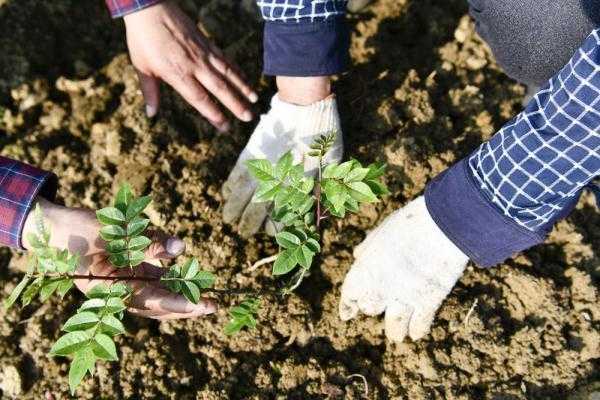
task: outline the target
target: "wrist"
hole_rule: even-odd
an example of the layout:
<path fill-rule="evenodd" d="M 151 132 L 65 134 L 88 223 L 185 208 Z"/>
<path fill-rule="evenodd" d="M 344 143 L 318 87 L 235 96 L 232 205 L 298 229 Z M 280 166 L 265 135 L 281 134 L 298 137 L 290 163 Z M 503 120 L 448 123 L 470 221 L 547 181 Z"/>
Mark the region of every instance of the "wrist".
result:
<path fill-rule="evenodd" d="M 136 21 L 140 21 L 145 19 L 149 15 L 153 15 L 162 12 L 165 8 L 173 5 L 172 0 L 155 0 L 157 1 L 150 2 L 144 7 L 124 15 L 122 17 L 125 24 L 126 28 L 130 25 Z"/>
<path fill-rule="evenodd" d="M 63 212 L 64 207 L 57 205 L 41 197 L 39 197 L 32 203 L 32 207 L 26 217 L 22 232 L 22 245 L 26 250 L 30 250 L 32 247 L 29 242 L 28 237 L 31 234 L 37 234 L 37 231 L 35 219 L 35 210 L 38 205 L 41 207 L 44 219 L 50 226 L 54 225 L 53 222 L 59 220 L 60 216 L 57 216 Z"/>
<path fill-rule="evenodd" d="M 312 104 L 325 99 L 331 95 L 331 80 L 329 76 L 313 77 L 296 77 L 278 76 L 276 80 L 279 98 L 283 101 L 292 104 L 304 106 Z"/>

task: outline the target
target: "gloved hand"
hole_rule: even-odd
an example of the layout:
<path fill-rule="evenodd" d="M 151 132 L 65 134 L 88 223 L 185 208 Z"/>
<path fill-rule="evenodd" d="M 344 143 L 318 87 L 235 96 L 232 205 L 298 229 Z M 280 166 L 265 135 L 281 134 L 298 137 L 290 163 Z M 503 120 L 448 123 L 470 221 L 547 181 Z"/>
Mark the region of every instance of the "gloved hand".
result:
<path fill-rule="evenodd" d="M 389 340 L 401 342 L 407 334 L 414 340 L 420 339 L 429 332 L 436 311 L 462 274 L 469 258 L 449 240 L 432 219 L 426 207 L 424 197 L 421 196 L 385 219 L 378 227 L 368 234 L 366 238 L 354 251 L 355 261 L 343 284 L 339 309 L 340 319 L 347 320 L 354 318 L 359 310 L 367 315 L 374 316 L 385 312 L 385 332 Z"/>
<path fill-rule="evenodd" d="M 285 103 L 276 95 L 272 98 L 270 111 L 261 117 L 260 121 L 224 185 L 222 191 L 225 200 L 223 218 L 226 223 L 233 223 L 240 220 L 238 230 L 241 236 L 246 237 L 253 235 L 260 229 L 268 214 L 271 206 L 269 203 L 252 203 L 251 200 L 258 185 L 250 175 L 245 164 L 248 159 L 264 158 L 274 163 L 288 150 L 292 151 L 295 163 L 304 162 L 305 170 L 315 175 L 318 165 L 317 159 L 306 155 L 313 140 L 321 134 L 336 131 L 337 135 L 335 144 L 325 157 L 325 162 L 340 161 L 343 154 L 343 141 L 336 101 L 334 95 L 308 106 L 301 106 Z M 276 228 L 270 221 L 267 225 L 267 232 L 274 235 Z"/>

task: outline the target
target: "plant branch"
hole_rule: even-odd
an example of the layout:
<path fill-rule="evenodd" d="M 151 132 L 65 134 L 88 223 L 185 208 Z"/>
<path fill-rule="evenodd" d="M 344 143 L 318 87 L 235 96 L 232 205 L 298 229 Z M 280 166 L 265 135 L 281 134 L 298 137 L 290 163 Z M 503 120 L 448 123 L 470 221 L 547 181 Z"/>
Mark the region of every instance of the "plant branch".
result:
<path fill-rule="evenodd" d="M 279 255 L 277 254 L 272 256 L 261 259 L 254 263 L 248 270 L 249 271 L 253 271 L 260 267 L 260 266 L 271 263 L 275 261 Z"/>
<path fill-rule="evenodd" d="M 315 187 L 315 195 L 317 204 L 316 217 L 315 219 L 316 223 L 317 230 L 321 229 L 320 228 L 321 217 L 321 184 L 322 180 L 323 160 L 323 154 L 319 155 L 318 178 Z"/>
<path fill-rule="evenodd" d="M 167 281 L 181 281 L 184 279 L 178 278 L 144 277 L 145 276 L 102 276 L 90 274 L 58 274 L 54 275 L 44 274 L 32 274 L 33 277 L 43 276 L 51 279 L 55 278 L 59 278 L 95 280 L 106 280 L 115 282 L 122 281 L 162 282 Z M 276 296 L 281 295 L 281 291 L 272 289 L 261 289 L 257 290 L 248 288 L 232 289 L 224 289 L 204 288 L 201 292 L 228 295 L 234 295 L 247 294 L 259 296 L 260 295 L 269 295 Z"/>

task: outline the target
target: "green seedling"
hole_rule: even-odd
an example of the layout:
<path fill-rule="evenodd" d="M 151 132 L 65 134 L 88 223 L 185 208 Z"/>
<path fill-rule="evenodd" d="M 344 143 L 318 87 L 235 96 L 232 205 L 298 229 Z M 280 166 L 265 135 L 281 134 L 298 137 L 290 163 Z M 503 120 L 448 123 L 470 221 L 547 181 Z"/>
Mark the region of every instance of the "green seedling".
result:
<path fill-rule="evenodd" d="M 358 212 L 361 204 L 378 202 L 381 196 L 388 194 L 388 190 L 379 178 L 384 174 L 385 164 L 375 163 L 364 168 L 356 159 L 340 163 L 324 164 L 324 158 L 335 142 L 335 131 L 321 136 L 315 140 L 308 155 L 318 159 L 318 168 L 316 177 L 308 176 L 302 164 L 294 164 L 291 152 L 287 152 L 274 164 L 264 159 L 248 160 L 247 167 L 258 183 L 258 188 L 253 199 L 254 202 L 273 202 L 272 219 L 283 227 L 274 237 L 280 248 L 271 272 L 276 276 L 294 273 L 283 293 L 289 293 L 298 287 L 309 272 L 314 258 L 321 250 L 321 227 L 323 222 L 331 217 L 344 218 L 347 212 Z"/>
<path fill-rule="evenodd" d="M 190 259 L 182 264 L 168 267 L 161 277 L 136 276 L 134 268 L 144 262 L 144 252 L 152 242 L 145 234 L 150 222 L 142 214 L 152 200 L 147 196 L 136 198 L 129 185 L 123 184 L 117 193 L 113 206 L 96 211 L 97 220 L 103 225 L 99 232 L 100 237 L 104 240 L 109 262 L 117 269 L 124 269 L 130 273 L 111 276 L 96 276 L 92 274 L 76 274 L 80 255 L 72 254 L 67 250 L 54 248 L 50 244 L 50 229 L 45 223 L 42 210 L 38 205 L 34 211 L 36 231 L 27 238 L 33 249 L 30 256 L 27 273 L 5 301 L 5 307 L 10 307 L 20 298 L 23 307 L 28 306 L 37 295 L 42 303 L 49 299 L 55 293 L 62 298 L 73 288 L 76 279 L 104 281 L 85 292 L 85 299 L 72 317 L 68 318 L 62 327 L 63 334 L 51 348 L 50 355 L 70 357 L 69 383 L 72 394 L 88 372 L 93 375 L 97 360 L 117 361 L 118 357 L 114 337 L 126 332 L 122 320 L 132 293 L 131 282 L 161 282 L 170 291 L 184 295 L 191 302 L 198 304 L 202 293 L 212 287 L 215 277 L 211 273 L 201 270 L 197 259 Z"/>
<path fill-rule="evenodd" d="M 318 158 L 317 178 L 307 176 L 302 164 L 294 164 L 290 151 L 283 155 L 274 165 L 266 160 L 251 160 L 247 164 L 259 187 L 253 200 L 258 202 L 271 201 L 274 205 L 271 217 L 283 227 L 275 238 L 280 248 L 273 267 L 273 274 L 277 276 L 295 273 L 282 290 L 262 289 L 214 289 L 215 275 L 201 269 L 198 260 L 191 258 L 183 263 L 166 267 L 161 277 L 136 276 L 134 269 L 145 261 L 145 251 L 152 242 L 146 233 L 151 221 L 143 215 L 151 200 L 148 196 L 136 197 L 128 184 L 121 186 L 111 206 L 97 211 L 96 216 L 102 226 L 98 234 L 103 239 L 110 264 L 125 273 L 108 276 L 77 273 L 80 255 L 50 246 L 50 231 L 39 205 L 34 209 L 36 233 L 28 235 L 27 239 L 33 248 L 30 255 L 26 274 L 5 301 L 5 307 L 11 307 L 20 299 L 23 307 L 28 306 L 37 295 L 42 303 L 55 294 L 62 298 L 75 286 L 75 279 L 103 281 L 89 290 L 75 314 L 66 320 L 62 327 L 63 334 L 51 348 L 50 355 L 70 357 L 69 383 L 72 394 L 87 374 L 93 375 L 97 360 L 118 361 L 115 337 L 126 332 L 122 321 L 133 293 L 132 283 L 160 283 L 171 292 L 181 294 L 191 302 L 197 304 L 205 293 L 224 295 L 245 295 L 244 300 L 229 310 L 230 319 L 223 330 L 226 335 L 235 335 L 245 328 L 254 329 L 257 325 L 257 317 L 262 297 L 284 295 L 293 292 L 307 275 L 315 257 L 321 250 L 321 227 L 323 222 L 331 217 L 343 218 L 347 212 L 357 212 L 361 203 L 377 202 L 380 196 L 387 194 L 387 189 L 379 179 L 384 174 L 384 165 L 374 163 L 365 168 L 356 160 L 325 165 L 323 159 L 335 141 L 335 133 L 320 136 L 312 145 L 309 156 Z"/>

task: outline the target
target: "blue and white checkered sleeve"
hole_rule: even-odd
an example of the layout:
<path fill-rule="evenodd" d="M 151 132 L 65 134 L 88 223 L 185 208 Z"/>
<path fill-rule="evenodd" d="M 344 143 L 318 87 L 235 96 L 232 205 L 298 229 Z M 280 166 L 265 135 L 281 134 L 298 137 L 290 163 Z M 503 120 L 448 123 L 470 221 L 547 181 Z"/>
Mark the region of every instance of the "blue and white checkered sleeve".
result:
<path fill-rule="evenodd" d="M 600 29 L 592 33 L 566 66 L 541 89 L 528 105 L 525 110 L 504 127 L 488 142 L 482 145 L 469 159 L 470 167 L 479 187 L 504 214 L 520 225 L 533 231 L 551 227 L 565 208 L 576 202 L 583 188 L 592 182 L 600 173 Z"/>
<path fill-rule="evenodd" d="M 276 21 L 293 23 L 310 22 L 315 22 L 329 19 L 338 16 L 344 16 L 348 0 L 258 0 L 257 3 L 261 11 L 264 20 L 269 21 Z"/>
<path fill-rule="evenodd" d="M 265 21 L 264 42 L 264 73 L 268 75 L 301 77 L 306 76 L 326 76 L 342 73 L 348 66 L 349 32 L 344 19 L 348 0 L 256 0 Z"/>
<path fill-rule="evenodd" d="M 600 175 L 600 28 L 592 32 L 563 69 L 548 81 L 522 112 L 504 126 L 501 130 L 469 156 L 438 177 L 427 186 L 426 197 L 429 211 L 438 225 L 457 246 L 478 263 L 487 266 L 500 262 L 517 252 L 541 242 L 556 222 L 570 213 L 585 187 L 598 191 L 595 181 Z"/>

